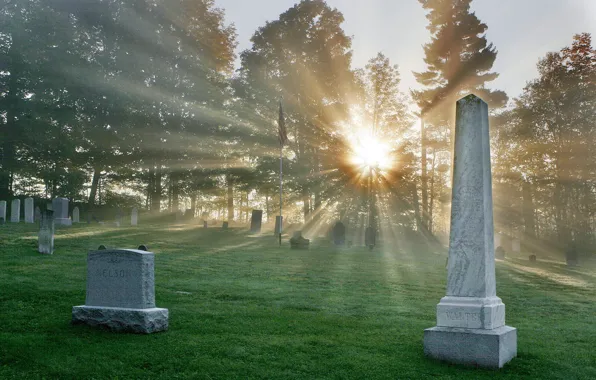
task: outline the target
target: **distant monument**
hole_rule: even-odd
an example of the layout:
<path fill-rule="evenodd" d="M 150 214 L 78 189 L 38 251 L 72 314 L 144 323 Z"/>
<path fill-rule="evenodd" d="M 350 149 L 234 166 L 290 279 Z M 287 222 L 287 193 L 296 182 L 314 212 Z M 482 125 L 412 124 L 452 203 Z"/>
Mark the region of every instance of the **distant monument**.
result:
<path fill-rule="evenodd" d="M 138 333 L 150 333 L 167 330 L 169 317 L 168 309 L 155 307 L 154 282 L 154 253 L 139 249 L 103 249 L 89 252 L 87 258 L 87 286 L 85 305 L 72 307 L 72 323 L 77 324 L 83 323 L 93 326 L 102 326 L 114 331 L 126 331 Z"/>
<path fill-rule="evenodd" d="M 34 202 L 33 198 L 30 197 L 25 199 L 24 204 L 24 210 L 25 214 L 24 215 L 25 223 L 34 223 Z"/>
<path fill-rule="evenodd" d="M 20 199 L 13 199 L 11 203 L 11 223 L 19 223 L 20 221 Z"/>
<path fill-rule="evenodd" d="M 3 222 L 6 221 L 6 214 L 7 202 L 5 201 L 0 201 L 0 220 L 1 218 Z"/>
<path fill-rule="evenodd" d="M 74 207 L 72 214 L 72 223 L 79 223 L 80 221 L 80 212 L 78 207 Z"/>
<path fill-rule="evenodd" d="M 222 229 L 227 230 L 229 227 L 229 223 L 228 221 L 224 221 L 222 224 Z"/>
<path fill-rule="evenodd" d="M 437 306 L 437 326 L 424 331 L 424 353 L 433 358 L 450 362 L 499 369 L 517 355 L 517 329 L 505 325 L 505 306 L 496 294 L 493 216 L 488 109 L 486 103 L 474 95 L 470 95 L 457 102 L 456 117 L 451 219 L 447 287 L 446 295 Z"/>
<path fill-rule="evenodd" d="M 260 233 L 261 229 L 262 221 L 263 210 L 252 210 L 251 223 L 250 232 L 253 233 Z"/>
<path fill-rule="evenodd" d="M 38 239 L 38 252 L 44 254 L 53 254 L 54 246 L 54 225 L 53 210 L 45 210 L 41 215 L 39 226 Z"/>
<path fill-rule="evenodd" d="M 301 231 L 295 231 L 293 234 L 292 238 L 290 238 L 290 243 L 291 249 L 308 249 L 309 247 L 310 240 L 303 237 Z"/>
<path fill-rule="evenodd" d="M 332 237 L 333 241 L 336 246 L 341 246 L 345 245 L 346 229 L 345 225 L 340 221 L 338 221 L 334 226 L 332 230 Z"/>
<path fill-rule="evenodd" d="M 35 222 L 39 222 L 41 219 L 41 211 L 39 207 L 40 206 L 36 206 L 34 210 L 34 220 Z"/>
<path fill-rule="evenodd" d="M 137 226 L 138 222 L 138 210 L 136 207 L 132 209 L 131 216 L 131 226 Z"/>
<path fill-rule="evenodd" d="M 52 208 L 51 208 L 54 212 L 54 221 L 56 225 L 65 225 L 69 226 L 72 225 L 72 222 L 68 215 L 69 215 L 69 200 L 66 198 L 57 198 L 52 201 Z"/>

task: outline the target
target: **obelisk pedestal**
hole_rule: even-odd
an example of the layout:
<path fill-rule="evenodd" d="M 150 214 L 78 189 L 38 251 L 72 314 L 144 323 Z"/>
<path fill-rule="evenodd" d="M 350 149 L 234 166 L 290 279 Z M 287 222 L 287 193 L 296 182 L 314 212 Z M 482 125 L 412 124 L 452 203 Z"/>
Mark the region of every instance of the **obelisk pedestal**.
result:
<path fill-rule="evenodd" d="M 517 329 L 505 325 L 505 306 L 496 294 L 491 167 L 490 162 L 488 114 L 487 104 L 476 96 L 470 95 L 457 102 L 454 158 L 451 221 L 449 248 L 447 292 L 437 306 L 437 326 L 424 331 L 424 352 L 428 356 L 449 362 L 491 368 L 500 368 L 517 355 Z"/>

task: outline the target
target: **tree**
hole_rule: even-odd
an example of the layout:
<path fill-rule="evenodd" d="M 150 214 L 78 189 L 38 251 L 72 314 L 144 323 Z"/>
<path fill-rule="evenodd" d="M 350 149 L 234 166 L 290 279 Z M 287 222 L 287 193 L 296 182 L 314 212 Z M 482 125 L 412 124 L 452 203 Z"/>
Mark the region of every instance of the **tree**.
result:
<path fill-rule="evenodd" d="M 471 0 L 419 0 L 424 9 L 428 11 L 426 16 L 429 22 L 428 28 L 432 37 L 432 41 L 424 46 L 426 71 L 414 74 L 418 82 L 426 88 L 419 91 L 412 91 L 412 96 L 420 108 L 421 128 L 421 162 L 422 168 L 421 185 L 423 216 L 428 222 L 427 227 L 432 230 L 431 218 L 433 203 L 429 202 L 427 157 L 429 149 L 435 162 L 436 153 L 448 149 L 451 131 L 454 121 L 454 104 L 460 98 L 472 92 L 485 100 L 492 109 L 502 107 L 508 101 L 505 92 L 486 89 L 486 83 L 496 79 L 498 74 L 490 71 L 496 58 L 497 52 L 495 47 L 487 42 L 486 35 L 487 25 L 481 22 L 470 9 Z M 431 168 L 433 179 L 436 172 Z"/>

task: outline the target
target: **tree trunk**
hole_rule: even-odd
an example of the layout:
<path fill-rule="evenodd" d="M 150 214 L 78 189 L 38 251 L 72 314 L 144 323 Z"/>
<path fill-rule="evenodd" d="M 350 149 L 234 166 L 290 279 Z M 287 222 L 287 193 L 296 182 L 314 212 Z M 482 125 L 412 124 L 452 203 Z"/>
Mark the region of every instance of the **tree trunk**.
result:
<path fill-rule="evenodd" d="M 234 201 L 233 180 L 232 175 L 228 174 L 226 179 L 227 185 L 227 204 L 228 222 L 232 222 L 234 219 Z"/>
<path fill-rule="evenodd" d="M 534 210 L 531 184 L 526 180 L 522 180 L 523 213 L 524 227 L 524 232 L 526 236 L 532 238 L 536 237 Z"/>
<path fill-rule="evenodd" d="M 162 173 L 161 166 L 156 163 L 155 165 L 153 183 L 153 193 L 151 197 L 151 212 L 160 212 L 162 187 L 161 183 L 162 177 Z"/>
<path fill-rule="evenodd" d="M 97 194 L 98 186 L 101 174 L 101 168 L 95 166 L 94 170 L 90 192 L 88 201 L 88 205 L 90 209 L 95 205 L 95 202 Z"/>
<path fill-rule="evenodd" d="M 178 172 L 171 172 L 170 177 L 171 190 L 172 204 L 172 208 L 174 212 L 178 212 L 179 210 L 179 187 Z"/>
<path fill-rule="evenodd" d="M 428 199 L 427 176 L 427 155 L 426 134 L 424 122 L 424 115 L 421 114 L 421 186 L 422 208 L 422 212 L 421 219 L 427 230 L 428 228 Z"/>
<path fill-rule="evenodd" d="M 431 168 L 432 172 L 431 171 L 430 190 L 430 200 L 428 208 L 428 229 L 431 234 L 433 231 L 433 215 L 434 197 L 434 193 L 435 171 L 435 153 L 433 148 L 433 155 L 431 164 Z"/>

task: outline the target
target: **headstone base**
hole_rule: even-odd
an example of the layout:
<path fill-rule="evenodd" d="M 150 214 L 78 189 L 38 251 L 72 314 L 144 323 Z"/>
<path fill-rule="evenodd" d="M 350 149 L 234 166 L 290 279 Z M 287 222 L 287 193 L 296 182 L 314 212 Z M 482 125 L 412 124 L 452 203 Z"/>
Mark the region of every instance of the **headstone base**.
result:
<path fill-rule="evenodd" d="M 497 328 L 505 325 L 505 306 L 499 297 L 488 297 L 484 298 L 447 296 L 442 298 L 437 306 L 437 326 L 473 329 L 484 329 L 488 330 Z"/>
<path fill-rule="evenodd" d="M 162 331 L 166 331 L 168 327 L 169 314 L 168 309 L 162 308 L 136 309 L 127 308 L 107 307 L 89 306 L 84 305 L 80 306 L 74 306 L 72 310 L 72 324 L 86 324 L 92 326 L 101 326 L 113 331 L 124 332 L 143 333 L 147 334 Z"/>
<path fill-rule="evenodd" d="M 424 330 L 424 352 L 428 357 L 456 364 L 471 365 L 479 367 L 498 369 L 517 356 L 517 330 L 509 326 L 503 326 L 492 330 L 452 328 L 448 327 L 435 327 Z"/>
<path fill-rule="evenodd" d="M 71 226 L 72 224 L 72 220 L 68 218 L 55 218 L 54 221 L 55 225 L 60 225 Z"/>

